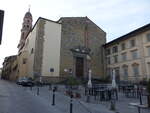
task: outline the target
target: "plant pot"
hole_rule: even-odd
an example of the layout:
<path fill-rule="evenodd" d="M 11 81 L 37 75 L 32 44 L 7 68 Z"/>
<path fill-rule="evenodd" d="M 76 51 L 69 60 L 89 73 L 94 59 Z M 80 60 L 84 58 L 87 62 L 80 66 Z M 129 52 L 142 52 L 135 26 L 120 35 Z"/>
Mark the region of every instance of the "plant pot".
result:
<path fill-rule="evenodd" d="M 68 91 L 67 89 L 66 94 L 67 95 L 69 96 L 73 95 L 72 91 Z"/>
<path fill-rule="evenodd" d="M 80 93 L 75 93 L 75 97 L 77 98 L 81 98 L 81 97 Z"/>

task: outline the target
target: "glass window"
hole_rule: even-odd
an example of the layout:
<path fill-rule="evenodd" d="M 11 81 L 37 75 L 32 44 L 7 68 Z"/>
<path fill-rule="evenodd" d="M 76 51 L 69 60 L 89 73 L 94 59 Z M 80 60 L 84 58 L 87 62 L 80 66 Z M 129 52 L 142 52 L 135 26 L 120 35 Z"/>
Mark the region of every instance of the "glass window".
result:
<path fill-rule="evenodd" d="M 126 53 L 122 53 L 122 61 L 126 61 L 127 59 L 127 54 Z"/>
<path fill-rule="evenodd" d="M 117 67 L 115 69 L 114 67 L 116 79 L 116 82 L 119 82 L 120 80 L 120 69 L 121 68 Z"/>
<path fill-rule="evenodd" d="M 130 47 L 134 47 L 135 45 L 135 40 L 130 40 Z"/>
<path fill-rule="evenodd" d="M 126 46 L 125 48 L 125 43 L 122 43 L 121 46 L 122 50 L 125 50 Z"/>
<path fill-rule="evenodd" d="M 148 48 L 147 46 L 147 51 L 149 57 L 150 55 L 150 45 Z"/>
<path fill-rule="evenodd" d="M 148 34 L 147 34 L 146 38 L 147 36 L 147 41 L 150 42 L 150 33 Z"/>
<path fill-rule="evenodd" d="M 118 52 L 118 47 L 116 46 L 115 45 L 112 49 L 113 54 L 114 53 Z"/>
<path fill-rule="evenodd" d="M 34 50 L 32 47 L 31 52 L 32 55 L 34 51 Z"/>
<path fill-rule="evenodd" d="M 147 62 L 148 66 L 148 72 L 150 76 L 150 62 Z"/>
<path fill-rule="evenodd" d="M 114 63 L 117 63 L 118 61 L 118 55 L 115 55 L 114 58 Z"/>
<path fill-rule="evenodd" d="M 26 64 L 27 59 L 25 58 L 23 58 L 23 64 Z"/>
<path fill-rule="evenodd" d="M 111 64 L 110 57 L 107 57 L 107 64 Z"/>
<path fill-rule="evenodd" d="M 133 59 L 137 59 L 138 57 L 138 51 L 136 50 L 132 51 L 131 50 L 132 58 Z"/>
<path fill-rule="evenodd" d="M 122 67 L 123 71 L 123 78 L 124 80 L 128 80 L 128 67 L 129 66 L 125 65 Z"/>
<path fill-rule="evenodd" d="M 106 51 L 106 55 L 110 55 L 111 53 L 110 49 L 107 49 Z"/>
<path fill-rule="evenodd" d="M 110 77 L 111 77 L 111 69 L 109 68 L 107 68 L 107 76 Z"/>
<path fill-rule="evenodd" d="M 133 71 L 133 75 L 135 76 L 139 76 L 139 65 L 138 64 L 134 64 L 132 65 Z"/>

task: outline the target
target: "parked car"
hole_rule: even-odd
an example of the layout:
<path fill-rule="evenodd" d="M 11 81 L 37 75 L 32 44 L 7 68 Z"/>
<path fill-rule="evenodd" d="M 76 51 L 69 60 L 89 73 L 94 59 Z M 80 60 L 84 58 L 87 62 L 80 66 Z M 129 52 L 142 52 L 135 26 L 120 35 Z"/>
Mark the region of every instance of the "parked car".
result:
<path fill-rule="evenodd" d="M 34 84 L 33 79 L 30 77 L 22 77 L 18 79 L 16 83 L 19 85 L 26 86 L 33 86 Z"/>
<path fill-rule="evenodd" d="M 16 82 L 16 84 L 21 85 L 23 80 L 26 78 L 24 77 L 19 77 Z"/>

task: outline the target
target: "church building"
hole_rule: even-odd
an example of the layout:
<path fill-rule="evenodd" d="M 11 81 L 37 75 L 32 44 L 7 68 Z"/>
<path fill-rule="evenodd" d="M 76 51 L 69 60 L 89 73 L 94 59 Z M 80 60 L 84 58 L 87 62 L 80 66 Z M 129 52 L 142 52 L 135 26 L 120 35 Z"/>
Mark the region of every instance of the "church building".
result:
<path fill-rule="evenodd" d="M 106 33 L 99 27 L 87 17 L 61 17 L 58 21 L 54 21 L 40 17 L 39 17 L 37 21 L 32 28 L 32 17 L 30 10 L 25 14 L 21 31 L 21 37 L 20 41 L 18 45 L 18 76 L 30 76 L 34 78 L 40 77 L 44 80 L 51 80 L 64 78 L 71 75 L 80 78 L 87 78 L 89 69 L 93 70 L 92 71 L 92 78 L 102 78 L 105 74 L 105 62 L 104 51 L 102 45 L 106 44 Z"/>

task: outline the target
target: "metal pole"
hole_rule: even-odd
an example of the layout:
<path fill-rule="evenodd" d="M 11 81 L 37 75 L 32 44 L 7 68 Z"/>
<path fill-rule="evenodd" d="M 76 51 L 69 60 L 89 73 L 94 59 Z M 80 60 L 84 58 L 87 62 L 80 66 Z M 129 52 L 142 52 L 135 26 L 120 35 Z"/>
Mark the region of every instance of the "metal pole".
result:
<path fill-rule="evenodd" d="M 115 89 L 116 96 L 116 100 L 118 100 L 118 91 L 119 90 Z"/>
<path fill-rule="evenodd" d="M 140 107 L 138 107 L 138 113 L 141 113 Z"/>
<path fill-rule="evenodd" d="M 53 93 L 52 104 L 54 107 L 55 103 L 55 88 L 53 88 Z"/>
<path fill-rule="evenodd" d="M 87 99 L 87 100 L 85 101 L 90 102 L 90 88 L 88 88 Z"/>
<path fill-rule="evenodd" d="M 140 90 L 140 103 L 142 106 L 142 94 Z"/>
<path fill-rule="evenodd" d="M 32 86 L 30 86 L 30 90 L 32 91 Z"/>
<path fill-rule="evenodd" d="M 73 105 L 72 101 L 73 95 L 71 93 L 70 100 L 70 113 L 73 113 Z"/>
<path fill-rule="evenodd" d="M 37 88 L 37 95 L 39 95 L 39 85 Z"/>
<path fill-rule="evenodd" d="M 49 90 L 53 89 L 52 88 L 51 83 L 49 86 Z"/>

